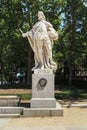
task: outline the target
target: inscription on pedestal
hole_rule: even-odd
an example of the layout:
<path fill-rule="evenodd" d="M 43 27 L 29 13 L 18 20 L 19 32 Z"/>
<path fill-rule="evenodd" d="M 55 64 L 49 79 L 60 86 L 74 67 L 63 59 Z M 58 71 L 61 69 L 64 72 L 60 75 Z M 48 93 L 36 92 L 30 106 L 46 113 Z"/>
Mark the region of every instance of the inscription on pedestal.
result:
<path fill-rule="evenodd" d="M 39 69 L 35 69 L 34 72 L 34 74 L 53 74 L 53 70 L 49 69 L 42 69 L 44 70 Z"/>

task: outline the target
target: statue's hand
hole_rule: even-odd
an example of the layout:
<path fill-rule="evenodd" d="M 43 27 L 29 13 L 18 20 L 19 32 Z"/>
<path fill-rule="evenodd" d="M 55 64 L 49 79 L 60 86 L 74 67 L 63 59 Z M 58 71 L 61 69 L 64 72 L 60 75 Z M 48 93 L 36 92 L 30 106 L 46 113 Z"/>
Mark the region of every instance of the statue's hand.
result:
<path fill-rule="evenodd" d="M 27 35 L 26 33 L 22 33 L 22 36 L 23 38 L 28 36 Z"/>

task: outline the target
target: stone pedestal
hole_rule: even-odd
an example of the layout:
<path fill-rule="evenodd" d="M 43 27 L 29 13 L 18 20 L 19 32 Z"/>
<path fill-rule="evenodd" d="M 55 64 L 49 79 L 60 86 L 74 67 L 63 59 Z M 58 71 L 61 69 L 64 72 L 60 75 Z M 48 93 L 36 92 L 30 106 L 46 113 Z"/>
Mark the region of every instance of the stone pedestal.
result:
<path fill-rule="evenodd" d="M 23 116 L 26 117 L 33 117 L 44 116 L 42 117 L 47 116 L 63 116 L 63 110 L 61 106 L 57 101 L 56 103 L 56 99 L 54 97 L 54 75 L 52 71 L 53 70 L 49 70 L 45 69 L 47 70 L 35 70 L 33 75 L 32 73 L 32 98 L 30 104 L 30 108 L 24 108 L 23 112 Z"/>
<path fill-rule="evenodd" d="M 54 97 L 54 74 L 52 74 L 52 71 L 48 70 L 50 71 L 41 71 L 41 73 L 38 69 L 37 73 L 35 72 L 32 76 L 32 95 L 31 104 L 31 108 L 55 108 L 56 106 L 56 101 Z"/>

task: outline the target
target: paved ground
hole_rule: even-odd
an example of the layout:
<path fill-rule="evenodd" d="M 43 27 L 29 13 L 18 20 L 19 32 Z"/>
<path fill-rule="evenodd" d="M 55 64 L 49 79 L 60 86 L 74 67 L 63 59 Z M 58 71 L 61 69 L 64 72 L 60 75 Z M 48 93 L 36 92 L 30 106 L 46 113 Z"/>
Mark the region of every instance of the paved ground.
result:
<path fill-rule="evenodd" d="M 0 121 L 0 130 L 87 130 L 87 104 L 87 100 L 82 101 L 84 100 L 78 102 L 76 101 L 74 102 L 62 100 L 62 103 L 60 100 L 60 102 L 62 105 L 66 105 L 70 107 L 69 108 L 65 108 L 64 106 L 64 116 L 62 117 L 46 117 L 24 118 L 1 118 Z M 26 88 L 26 90 L 22 89 L 21 90 L 13 89 L 15 90 L 11 89 L 7 90 L 0 89 L 0 94 L 7 93 L 5 94 L 9 93 L 13 94 L 14 93 L 16 94 L 20 92 L 21 93 L 31 93 L 31 90 L 27 90 Z M 76 107 L 73 108 L 71 104 L 74 103 L 76 103 L 73 105 L 78 105 L 79 103 L 83 105 L 84 105 L 85 102 L 86 106 L 86 107 L 81 107 L 79 106 L 78 108 Z"/>
<path fill-rule="evenodd" d="M 87 130 L 87 108 L 64 108 L 64 116 L 62 117 L 43 117 L 27 118 L 4 118 L 6 119 L 2 118 L 0 120 L 0 130 Z"/>

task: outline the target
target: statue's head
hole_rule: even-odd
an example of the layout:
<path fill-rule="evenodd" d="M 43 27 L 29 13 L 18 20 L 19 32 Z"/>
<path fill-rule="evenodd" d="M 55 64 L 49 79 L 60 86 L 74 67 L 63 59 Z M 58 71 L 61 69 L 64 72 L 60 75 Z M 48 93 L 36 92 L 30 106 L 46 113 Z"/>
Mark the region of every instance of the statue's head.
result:
<path fill-rule="evenodd" d="M 38 11 L 38 20 L 45 20 L 46 19 L 44 13 L 42 11 Z"/>

